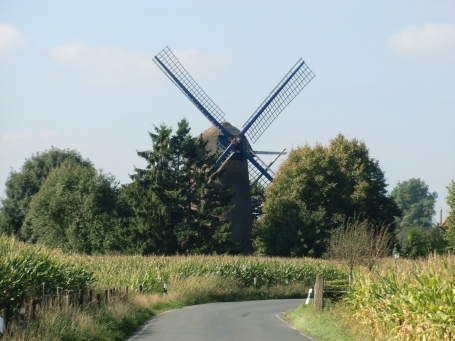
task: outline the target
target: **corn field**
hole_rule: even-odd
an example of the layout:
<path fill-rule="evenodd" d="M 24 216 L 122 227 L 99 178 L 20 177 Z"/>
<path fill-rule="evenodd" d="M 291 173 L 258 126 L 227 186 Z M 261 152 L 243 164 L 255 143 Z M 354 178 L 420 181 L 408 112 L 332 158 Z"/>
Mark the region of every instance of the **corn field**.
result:
<path fill-rule="evenodd" d="M 94 256 L 90 257 L 74 256 L 75 260 L 94 273 L 100 285 L 135 287 L 142 283 L 144 291 L 155 292 L 161 290 L 163 283 L 168 283 L 175 279 L 183 279 L 193 277 L 204 277 L 217 276 L 237 281 L 241 287 L 252 286 L 255 276 L 261 286 L 268 286 L 286 284 L 293 282 L 307 282 L 310 287 L 315 279 L 316 275 L 322 275 L 328 279 L 344 279 L 346 275 L 342 268 L 327 261 L 308 259 L 294 259 L 240 256 L 174 256 L 170 257 L 144 256 Z"/>
<path fill-rule="evenodd" d="M 258 287 L 268 287 L 298 283 L 311 287 L 317 275 L 321 275 L 328 280 L 344 279 L 346 275 L 342 268 L 327 261 L 304 258 L 289 259 L 246 256 L 174 256 L 170 257 L 150 256 L 104 255 L 86 256 L 88 255 L 65 254 L 34 245 L 25 244 L 8 237 L 0 237 L 0 309 L 9 308 L 16 308 L 28 297 L 38 295 L 45 281 L 49 292 L 56 292 L 57 288 L 64 290 L 77 290 L 89 287 L 102 290 L 114 287 L 123 287 L 136 288 L 141 284 L 144 292 L 162 293 L 164 282 L 172 286 L 173 282 L 178 283 L 195 278 L 220 278 L 236 284 L 239 289 L 252 286 L 256 276 Z"/>
<path fill-rule="evenodd" d="M 14 309 L 19 307 L 27 296 L 35 296 L 42 292 L 42 288 L 44 281 L 50 290 L 56 289 L 69 290 L 83 289 L 87 287 L 95 280 L 91 272 L 76 264 L 71 259 L 63 257 L 59 252 L 52 252 L 46 249 L 35 246 L 29 246 L 12 238 L 0 236 L 0 309 Z"/>
<path fill-rule="evenodd" d="M 425 260 L 409 261 L 400 259 L 396 266 L 389 264 L 370 274 L 364 273 L 357 276 L 346 301 L 353 308 L 358 321 L 371 327 L 371 333 L 375 340 L 401 340 L 405 341 L 428 340 L 455 340 L 455 258 L 452 254 L 447 256 L 431 256 Z"/>

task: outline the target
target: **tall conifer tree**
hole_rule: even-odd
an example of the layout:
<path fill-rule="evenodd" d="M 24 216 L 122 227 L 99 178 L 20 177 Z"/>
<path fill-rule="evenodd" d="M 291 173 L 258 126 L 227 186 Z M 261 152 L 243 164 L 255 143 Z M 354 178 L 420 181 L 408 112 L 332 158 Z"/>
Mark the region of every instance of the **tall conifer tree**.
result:
<path fill-rule="evenodd" d="M 184 119 L 178 123 L 178 128 L 174 135 L 171 128 L 165 126 L 155 127 L 155 131 L 149 134 L 152 141 L 152 150 L 138 152 L 139 156 L 146 160 L 147 164 L 145 169 L 136 168 L 135 173 L 131 177 L 133 181 L 127 188 L 129 203 L 135 213 L 132 220 L 135 231 L 136 244 L 142 253 L 169 254 L 182 253 L 186 254 L 203 253 L 220 253 L 228 251 L 234 244 L 229 238 L 231 234 L 230 229 L 230 222 L 219 218 L 227 212 L 231 194 L 228 189 L 223 189 L 214 182 L 217 176 L 209 178 L 214 174 L 208 170 L 214 162 L 214 157 L 209 155 L 206 150 L 206 142 L 199 138 L 193 138 L 190 134 L 190 129 L 187 121 Z"/>

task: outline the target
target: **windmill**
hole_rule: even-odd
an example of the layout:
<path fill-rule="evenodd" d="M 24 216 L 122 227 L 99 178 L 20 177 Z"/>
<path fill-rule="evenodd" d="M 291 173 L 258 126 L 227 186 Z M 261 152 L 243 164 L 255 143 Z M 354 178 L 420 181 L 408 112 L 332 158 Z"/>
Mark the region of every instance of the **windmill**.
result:
<path fill-rule="evenodd" d="M 250 182 L 258 182 L 264 186 L 273 180 L 273 172 L 270 167 L 279 155 L 284 154 L 284 149 L 280 152 L 261 152 L 253 150 L 250 143 L 255 143 L 283 110 L 315 76 L 301 58 L 297 62 L 244 124 L 241 130 L 233 126 L 224 119 L 225 114 L 206 94 L 188 73 L 169 48 L 167 46 L 153 58 L 154 62 L 200 111 L 214 125 L 202 133 L 202 137 L 207 141 L 207 149 L 212 153 L 222 153 L 210 170 L 222 167 L 228 168 L 219 179 L 220 185 L 232 187 L 235 194 L 232 204 L 234 208 L 229 212 L 227 218 L 233 223 L 232 236 L 233 240 L 244 240 L 243 249 L 248 252 L 251 247 L 251 229 L 253 219 L 251 209 Z M 278 156 L 268 166 L 259 158 L 258 154 L 275 154 Z"/>

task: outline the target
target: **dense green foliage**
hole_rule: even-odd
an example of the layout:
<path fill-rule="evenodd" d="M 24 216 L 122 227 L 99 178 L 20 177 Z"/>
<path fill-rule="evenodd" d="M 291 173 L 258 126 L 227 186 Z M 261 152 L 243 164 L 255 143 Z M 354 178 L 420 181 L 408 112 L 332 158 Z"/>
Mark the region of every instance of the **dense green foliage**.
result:
<path fill-rule="evenodd" d="M 445 232 L 444 237 L 448 245 L 448 249 L 453 252 L 455 252 L 455 180 L 453 180 L 447 188 L 448 190 L 448 194 L 446 198 L 449 209 L 448 226 Z"/>
<path fill-rule="evenodd" d="M 409 226 L 400 231 L 398 235 L 398 240 L 401 247 L 401 253 L 403 256 L 413 258 L 426 256 L 435 252 L 442 255 L 446 250 L 446 243 L 444 239 L 444 231 L 438 226 L 434 226 L 430 228 L 424 228 L 421 226 L 415 225 L 413 226 Z"/>
<path fill-rule="evenodd" d="M 20 233 L 21 237 L 25 240 L 31 240 L 40 244 L 70 252 L 90 253 L 103 252 L 118 249 L 119 227 L 116 210 L 117 185 L 112 177 L 99 172 L 92 167 L 82 166 L 69 158 L 58 167 L 51 171 L 38 192 L 32 199 Z"/>
<path fill-rule="evenodd" d="M 397 240 L 400 245 L 402 255 L 413 258 L 425 256 L 433 252 L 441 253 L 445 251 L 446 244 L 443 239 L 443 231 L 431 221 L 435 212 L 434 208 L 437 197 L 437 192 L 429 192 L 429 188 L 423 180 L 416 178 L 412 178 L 398 183 L 389 196 L 395 201 L 402 212 L 402 216 L 396 216 L 397 226 Z"/>
<path fill-rule="evenodd" d="M 46 282 L 48 289 L 55 293 L 57 288 L 64 289 L 79 289 L 84 288 L 93 282 L 94 278 L 91 272 L 76 264 L 68 259 L 63 259 L 45 249 L 29 246 L 12 238 L 0 236 L 0 310 L 4 308 L 17 308 L 22 302 L 27 295 L 35 295 L 41 293 L 43 282 Z"/>
<path fill-rule="evenodd" d="M 254 224 L 253 233 L 255 237 L 254 246 L 259 254 L 286 256 L 300 256 L 304 255 L 320 257 L 325 251 L 325 242 L 330 231 L 339 226 L 344 219 L 357 215 L 369 220 L 389 224 L 393 230 L 394 216 L 400 216 L 400 211 L 392 199 L 387 196 L 385 178 L 377 160 L 370 158 L 366 144 L 355 139 L 349 140 L 342 135 L 337 135 L 326 147 L 319 144 L 312 148 L 308 144 L 293 150 L 278 171 L 273 182 L 266 190 L 262 217 Z"/>
<path fill-rule="evenodd" d="M 402 215 L 396 217 L 397 227 L 398 231 L 411 226 L 421 226 L 424 228 L 428 228 L 432 226 L 432 218 L 435 213 L 434 207 L 437 197 L 437 193 L 435 192 L 430 193 L 428 185 L 421 179 L 412 178 L 406 181 L 399 182 L 393 190 L 390 195 L 395 201 L 398 206 L 402 211 Z"/>
<path fill-rule="evenodd" d="M 370 326 L 373 339 L 388 340 L 452 340 L 455 333 L 455 258 L 449 255 L 444 257 L 434 256 L 418 261 L 399 261 L 395 269 L 391 266 L 384 267 L 371 273 L 365 273 L 356 277 L 346 301 L 351 307 L 358 322 Z"/>
<path fill-rule="evenodd" d="M 231 232 L 231 225 L 229 221 L 218 218 L 226 213 L 231 196 L 229 189 L 220 187 L 215 181 L 220 174 L 214 174 L 208 170 L 215 161 L 215 156 L 210 156 L 206 149 L 206 142 L 200 138 L 193 138 L 190 134 L 190 129 L 186 120 L 178 122 L 177 132 L 172 135 L 172 129 L 163 125 L 155 128 L 155 132 L 149 134 L 152 140 L 152 151 L 137 152 L 139 156 L 146 160 L 148 166 L 144 169 L 136 168 L 132 178 L 133 182 L 125 188 L 127 200 L 134 213 L 131 219 L 133 230 L 132 239 L 136 249 L 145 254 L 151 253 L 168 255 L 178 253 L 189 254 L 225 252 L 236 245 L 229 239 Z"/>
<path fill-rule="evenodd" d="M 93 167 L 90 161 L 83 159 L 81 155 L 76 151 L 68 149 L 64 150 L 56 148 L 52 148 L 42 153 L 39 153 L 26 160 L 20 171 L 12 171 L 9 176 L 6 182 L 6 198 L 1 201 L 2 205 L 0 208 L 0 234 L 5 234 L 9 235 L 18 233 L 28 212 L 30 202 L 33 196 L 37 193 L 51 171 L 62 164 L 65 160 L 70 159 L 84 167 Z"/>

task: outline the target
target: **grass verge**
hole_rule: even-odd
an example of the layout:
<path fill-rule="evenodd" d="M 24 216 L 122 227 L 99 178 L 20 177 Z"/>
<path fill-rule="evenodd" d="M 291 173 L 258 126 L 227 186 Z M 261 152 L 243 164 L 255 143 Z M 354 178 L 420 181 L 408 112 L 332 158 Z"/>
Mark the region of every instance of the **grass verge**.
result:
<path fill-rule="evenodd" d="M 74 307 L 64 308 L 57 306 L 50 306 L 44 313 L 38 309 L 36 319 L 28 323 L 27 328 L 22 328 L 19 322 L 15 321 L 10 324 L 7 334 L 3 337 L 2 341 L 122 341 L 127 339 L 136 331 L 150 318 L 158 313 L 168 310 L 196 304 L 229 301 L 237 301 L 276 298 L 293 298 L 300 297 L 306 292 L 307 288 L 303 283 L 291 283 L 287 285 L 279 285 L 257 289 L 250 287 L 240 287 L 237 281 L 216 276 L 201 277 L 192 277 L 184 279 L 175 279 L 169 287 L 170 293 L 166 298 L 161 295 L 149 293 L 131 293 L 127 296 L 117 296 L 107 305 L 102 305 L 101 308 L 95 305 L 81 308 Z"/>
<path fill-rule="evenodd" d="M 303 333 L 318 341 L 368 341 L 373 340 L 369 334 L 367 329 L 357 323 L 352 319 L 352 315 L 342 302 L 334 303 L 327 302 L 327 304 L 323 311 L 316 311 L 312 304 L 302 304 L 295 310 L 289 312 L 283 313 L 281 317 L 290 324 Z"/>

